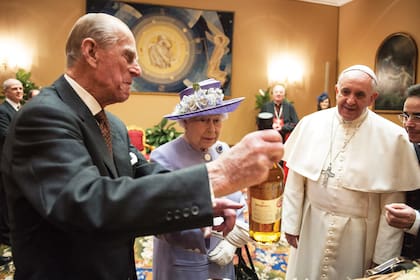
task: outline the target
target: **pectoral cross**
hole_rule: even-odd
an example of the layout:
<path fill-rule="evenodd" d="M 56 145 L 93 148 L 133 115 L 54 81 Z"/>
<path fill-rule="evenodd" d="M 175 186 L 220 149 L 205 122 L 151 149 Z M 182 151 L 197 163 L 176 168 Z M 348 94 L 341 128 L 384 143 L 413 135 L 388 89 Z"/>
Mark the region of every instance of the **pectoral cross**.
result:
<path fill-rule="evenodd" d="M 328 179 L 331 178 L 335 177 L 335 175 L 332 171 L 332 168 L 330 163 L 328 167 L 326 170 L 322 170 L 321 173 L 322 177 L 323 175 L 323 179 L 322 186 L 325 187 L 326 187 L 328 182 Z"/>

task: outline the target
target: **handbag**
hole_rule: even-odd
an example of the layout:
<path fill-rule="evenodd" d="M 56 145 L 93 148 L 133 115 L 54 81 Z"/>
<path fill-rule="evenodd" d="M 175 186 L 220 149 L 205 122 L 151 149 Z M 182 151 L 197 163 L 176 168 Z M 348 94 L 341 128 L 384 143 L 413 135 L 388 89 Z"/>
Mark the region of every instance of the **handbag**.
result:
<path fill-rule="evenodd" d="M 249 263 L 249 267 L 242 254 L 242 248 L 237 248 L 236 250 L 236 254 L 238 257 L 238 263 L 234 266 L 235 270 L 235 275 L 236 280 L 257 280 L 259 279 L 257 274 L 252 260 L 250 254 L 249 250 L 247 245 L 244 245 L 246 253 L 248 258 Z"/>

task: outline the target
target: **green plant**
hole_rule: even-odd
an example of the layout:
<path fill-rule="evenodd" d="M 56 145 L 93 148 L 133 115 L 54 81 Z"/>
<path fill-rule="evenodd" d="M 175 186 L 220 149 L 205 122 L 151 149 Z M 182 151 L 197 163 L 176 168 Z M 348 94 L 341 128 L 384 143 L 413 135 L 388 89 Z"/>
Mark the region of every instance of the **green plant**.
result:
<path fill-rule="evenodd" d="M 265 91 L 261 89 L 260 88 L 258 94 L 256 94 L 256 104 L 255 109 L 260 110 L 264 103 L 271 101 L 270 100 L 270 92 L 271 88 L 269 86 Z"/>
<path fill-rule="evenodd" d="M 157 147 L 176 138 L 183 133 L 176 131 L 175 127 L 173 126 L 177 123 L 173 122 L 169 123 L 167 119 L 163 118 L 160 122 L 151 128 L 147 128 L 145 131 L 146 137 L 146 143 L 155 147 Z"/>
<path fill-rule="evenodd" d="M 23 98 L 25 101 L 28 100 L 28 94 L 31 89 L 39 89 L 39 88 L 35 83 L 30 80 L 31 76 L 31 72 L 28 72 L 23 69 L 18 69 L 18 70 L 15 75 L 16 79 L 20 81 L 21 82 L 23 86 L 24 94 Z"/>

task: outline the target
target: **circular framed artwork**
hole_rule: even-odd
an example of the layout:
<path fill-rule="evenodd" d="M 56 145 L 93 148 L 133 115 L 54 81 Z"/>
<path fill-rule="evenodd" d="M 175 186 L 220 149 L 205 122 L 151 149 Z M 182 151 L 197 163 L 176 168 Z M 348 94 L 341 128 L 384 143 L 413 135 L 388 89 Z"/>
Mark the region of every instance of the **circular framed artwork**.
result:
<path fill-rule="evenodd" d="M 151 15 L 146 17 L 137 25 L 133 31 L 136 38 L 140 66 L 142 67 L 142 79 L 148 82 L 158 85 L 157 91 L 170 91 L 186 78 L 191 71 L 197 57 L 194 54 L 200 51 L 200 40 L 194 38 L 192 33 L 183 22 L 173 17 L 162 15 Z"/>
<path fill-rule="evenodd" d="M 132 92 L 176 93 L 195 82 L 201 81 L 209 78 L 213 78 L 220 81 L 225 95 L 230 96 L 230 88 L 232 59 L 233 13 L 192 9 L 166 6 L 116 1 L 108 1 L 105 6 L 99 8 L 95 6 L 95 10 L 89 7 L 89 12 L 100 11 L 110 13 L 124 21 L 131 29 L 135 37 L 139 64 L 142 69 L 142 76 L 133 79 Z"/>

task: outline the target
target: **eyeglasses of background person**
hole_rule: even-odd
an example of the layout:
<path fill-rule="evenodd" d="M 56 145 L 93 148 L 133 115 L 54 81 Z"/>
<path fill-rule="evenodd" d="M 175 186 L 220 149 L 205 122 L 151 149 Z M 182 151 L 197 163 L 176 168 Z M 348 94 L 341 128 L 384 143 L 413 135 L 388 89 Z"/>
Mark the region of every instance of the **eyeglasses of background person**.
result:
<path fill-rule="evenodd" d="M 398 115 L 398 119 L 404 124 L 406 123 L 410 120 L 414 123 L 416 124 L 420 123 L 420 113 L 416 113 L 410 114 L 407 113 L 403 113 Z"/>

